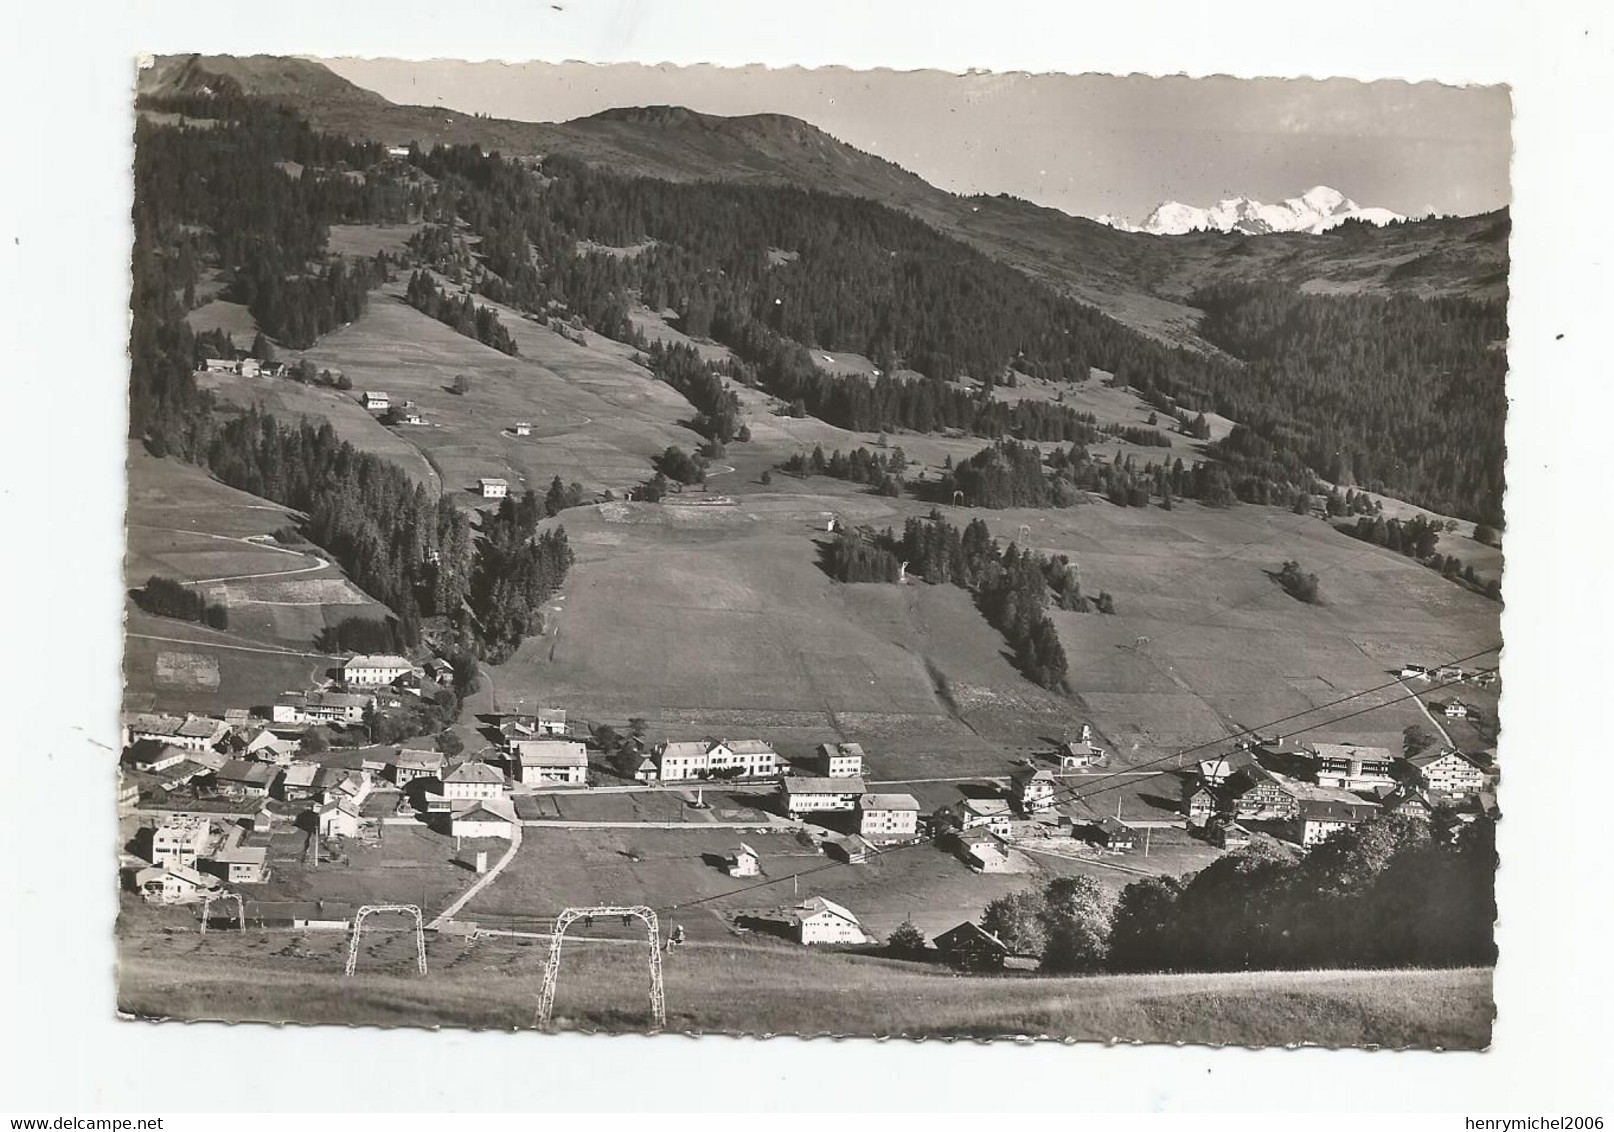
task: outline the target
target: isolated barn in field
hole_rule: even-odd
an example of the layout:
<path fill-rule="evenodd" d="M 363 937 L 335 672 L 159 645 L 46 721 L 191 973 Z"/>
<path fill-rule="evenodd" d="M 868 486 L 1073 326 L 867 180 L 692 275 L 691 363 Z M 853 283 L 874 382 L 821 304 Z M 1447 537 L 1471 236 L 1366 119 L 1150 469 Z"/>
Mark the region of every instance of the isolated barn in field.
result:
<path fill-rule="evenodd" d="M 391 406 L 390 395 L 385 391 L 371 390 L 363 393 L 363 402 L 365 409 L 373 411 L 387 411 Z"/>
<path fill-rule="evenodd" d="M 479 480 L 479 490 L 482 497 L 486 499 L 501 499 L 507 497 L 509 488 L 508 481 L 502 478 L 484 477 Z"/>

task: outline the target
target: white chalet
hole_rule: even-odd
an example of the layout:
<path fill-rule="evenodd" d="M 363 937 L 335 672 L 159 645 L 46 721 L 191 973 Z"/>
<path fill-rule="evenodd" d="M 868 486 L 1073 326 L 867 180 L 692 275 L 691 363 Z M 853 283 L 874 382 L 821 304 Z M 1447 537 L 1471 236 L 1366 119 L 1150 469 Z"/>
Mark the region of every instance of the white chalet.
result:
<path fill-rule="evenodd" d="M 372 390 L 364 392 L 363 401 L 365 409 L 373 411 L 386 411 L 391 407 L 390 395 L 385 391 Z"/>
<path fill-rule="evenodd" d="M 509 482 L 502 478 L 483 477 L 479 479 L 479 488 L 481 496 L 486 499 L 502 499 L 508 495 Z"/>
<path fill-rule="evenodd" d="M 807 945 L 826 943 L 865 943 L 868 939 L 855 915 L 844 907 L 821 897 L 813 897 L 788 909 L 788 918 L 795 930 L 798 942 Z"/>
<path fill-rule="evenodd" d="M 1412 757 L 1407 761 L 1428 790 L 1436 794 L 1464 797 L 1477 794 L 1485 789 L 1487 775 L 1484 767 L 1477 759 L 1455 748 L 1436 751 L 1426 751 Z"/>
<path fill-rule="evenodd" d="M 725 867 L 729 875 L 735 877 L 748 877 L 760 875 L 760 855 L 752 848 L 743 842 L 727 855 Z"/>

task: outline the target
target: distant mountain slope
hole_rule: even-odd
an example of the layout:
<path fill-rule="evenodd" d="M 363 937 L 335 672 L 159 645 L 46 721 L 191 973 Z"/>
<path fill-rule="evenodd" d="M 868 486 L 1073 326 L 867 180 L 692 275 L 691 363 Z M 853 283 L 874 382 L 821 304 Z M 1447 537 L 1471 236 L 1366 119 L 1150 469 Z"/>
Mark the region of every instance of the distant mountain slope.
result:
<path fill-rule="evenodd" d="M 564 154 L 613 171 L 673 181 L 718 180 L 743 183 L 781 184 L 873 199 L 916 216 L 934 227 L 1157 338 L 1209 348 L 1194 332 L 1201 314 L 1187 299 L 1203 285 L 1244 280 L 1282 281 L 1311 291 L 1497 297 L 1506 293 L 1507 250 L 1505 214 L 1404 224 L 1377 231 L 1350 224 L 1320 236 L 1305 234 L 1242 235 L 1199 231 L 1167 240 L 1130 232 L 1007 196 L 965 198 L 946 192 L 892 162 L 858 150 L 799 119 L 773 113 L 726 118 L 675 107 L 620 108 L 559 124 L 521 122 L 390 102 L 311 61 L 276 57 L 163 56 L 140 75 L 139 92 L 157 94 L 193 89 L 211 74 L 227 75 L 249 92 L 286 102 L 324 130 L 391 143 L 473 143 L 508 154 Z"/>

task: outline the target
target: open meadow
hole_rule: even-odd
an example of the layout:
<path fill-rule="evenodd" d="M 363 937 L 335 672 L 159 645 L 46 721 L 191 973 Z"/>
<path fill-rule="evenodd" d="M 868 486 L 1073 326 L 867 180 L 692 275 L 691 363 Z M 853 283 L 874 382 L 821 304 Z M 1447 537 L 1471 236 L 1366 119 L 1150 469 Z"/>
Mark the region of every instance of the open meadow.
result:
<path fill-rule="evenodd" d="M 143 613 L 131 599 L 126 608 L 125 704 L 133 710 L 167 709 L 222 712 L 226 707 L 266 705 L 280 690 L 302 687 L 336 660 L 313 652 L 319 632 L 349 616 L 382 617 L 388 612 L 306 544 L 281 545 L 272 533 L 298 524 L 298 514 L 213 480 L 204 469 L 172 459 L 158 459 L 133 446 L 129 453 L 125 575 L 128 587 L 139 588 L 154 574 L 195 585 L 208 601 L 229 608 L 229 630 Z"/>
<path fill-rule="evenodd" d="M 814 953 L 784 945 L 694 941 L 665 956 L 667 1027 L 671 1032 L 872 1036 L 1034 1036 L 1080 1041 L 1177 1042 L 1217 1045 L 1480 1049 L 1489 1044 L 1494 1014 L 1490 970 L 1311 971 L 1137 976 L 959 978 L 943 967 L 842 953 Z M 363 978 L 343 979 L 344 933 L 137 933 L 123 943 L 119 963 L 119 1010 L 135 1017 L 519 1030 L 532 1027 L 547 946 L 544 940 L 433 937 L 428 944 L 430 975 L 422 980 L 410 970 L 413 949 L 406 932 L 367 929 L 360 962 Z M 649 1022 L 642 950 L 622 942 L 568 944 L 555 1004 L 555 1024 L 568 1030 L 640 1029 Z"/>

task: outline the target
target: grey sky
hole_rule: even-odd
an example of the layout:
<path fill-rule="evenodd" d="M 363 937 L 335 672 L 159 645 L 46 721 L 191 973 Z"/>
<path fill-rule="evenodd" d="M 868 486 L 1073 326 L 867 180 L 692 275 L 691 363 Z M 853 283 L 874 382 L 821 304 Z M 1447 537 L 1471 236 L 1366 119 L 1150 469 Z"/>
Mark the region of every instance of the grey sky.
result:
<path fill-rule="evenodd" d="M 478 63 L 341 59 L 324 61 L 341 75 L 396 102 L 434 104 L 520 120 L 563 121 L 615 106 L 669 104 L 725 115 L 775 111 L 803 118 L 853 146 L 881 155 L 956 193 L 1005 192 L 1083 216 L 1112 212 L 1138 219 L 1163 199 L 1205 205 L 1236 194 L 1273 202 L 1325 183 L 1362 204 L 1409 212 L 1475 213 L 1500 207 L 1509 201 L 1510 103 L 1505 87 L 1451 87 L 1430 83 L 1125 77 L 787 69 Z"/>

